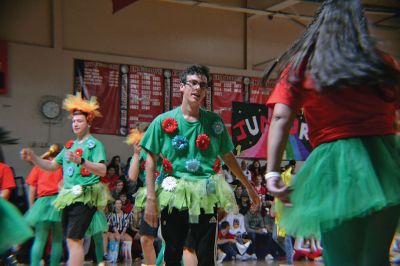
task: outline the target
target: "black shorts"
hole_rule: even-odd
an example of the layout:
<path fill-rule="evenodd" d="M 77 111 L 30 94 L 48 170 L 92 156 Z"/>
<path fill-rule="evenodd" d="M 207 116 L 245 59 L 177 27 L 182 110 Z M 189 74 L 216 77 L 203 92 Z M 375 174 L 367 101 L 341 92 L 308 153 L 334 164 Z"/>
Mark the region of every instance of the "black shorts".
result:
<path fill-rule="evenodd" d="M 62 219 L 63 229 L 66 233 L 66 237 L 72 239 L 83 239 L 88 228 L 97 209 L 96 207 L 91 207 L 80 202 L 76 202 L 64 208 L 62 214 Z"/>
<path fill-rule="evenodd" d="M 139 233 L 140 235 L 151 236 L 155 238 L 157 238 L 158 234 L 158 231 L 159 223 L 156 228 L 152 227 L 145 221 L 144 216 L 144 212 L 142 212 L 142 218 L 140 222 L 139 229 Z"/>
<path fill-rule="evenodd" d="M 196 253 L 199 266 L 210 266 L 215 265 L 215 259 L 217 228 L 217 218 L 216 211 L 212 214 L 205 214 L 203 210 L 201 212 L 198 223 L 189 223 L 189 218 L 188 211 L 178 211 L 177 209 L 173 208 L 171 212 L 166 207 L 161 213 L 161 226 L 162 234 L 166 244 L 164 259 L 168 265 L 180 265 L 182 256 L 183 248 L 186 248 Z"/>

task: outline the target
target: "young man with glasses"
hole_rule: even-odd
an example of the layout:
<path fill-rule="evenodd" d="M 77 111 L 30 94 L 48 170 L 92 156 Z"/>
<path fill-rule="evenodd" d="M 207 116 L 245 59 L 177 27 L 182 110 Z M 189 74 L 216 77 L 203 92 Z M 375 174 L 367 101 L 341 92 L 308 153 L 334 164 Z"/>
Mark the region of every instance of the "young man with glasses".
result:
<path fill-rule="evenodd" d="M 238 212 L 237 206 L 232 190 L 220 173 L 221 159 L 225 162 L 247 189 L 251 198 L 255 204 L 259 204 L 259 199 L 254 189 L 243 174 L 240 167 L 232 153 L 233 145 L 226 129 L 220 117 L 216 114 L 201 108 L 206 92 L 210 78 L 209 69 L 201 65 L 191 65 L 181 75 L 180 91 L 184 94 L 181 106 L 160 115 L 151 123 L 140 144 L 148 154 L 146 162 L 146 174 L 147 192 L 145 204 L 145 214 L 144 218 L 151 227 L 158 227 L 158 209 L 161 213 L 161 231 L 166 244 L 164 259 L 167 265 L 180 265 L 184 246 L 196 253 L 198 265 L 215 265 L 215 245 L 217 226 L 216 208 L 223 208 L 228 212 Z M 158 156 L 161 156 L 163 169 L 159 178 L 154 180 L 155 168 Z M 135 199 L 140 203 L 145 200 Z"/>

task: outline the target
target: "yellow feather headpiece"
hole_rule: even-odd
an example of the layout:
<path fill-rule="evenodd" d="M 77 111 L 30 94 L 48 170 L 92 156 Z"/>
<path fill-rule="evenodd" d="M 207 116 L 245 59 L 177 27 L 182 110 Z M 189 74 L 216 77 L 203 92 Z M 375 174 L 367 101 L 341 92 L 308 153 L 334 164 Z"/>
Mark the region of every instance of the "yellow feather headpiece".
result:
<path fill-rule="evenodd" d="M 64 99 L 63 104 L 63 108 L 68 111 L 72 114 L 76 111 L 80 111 L 84 113 L 88 113 L 87 118 L 89 121 L 94 119 L 96 117 L 100 117 L 102 116 L 100 112 L 98 110 L 100 107 L 97 101 L 96 97 L 91 96 L 90 100 L 86 100 L 82 98 L 81 92 L 77 92 L 76 95 L 74 95 L 68 94 L 66 99 Z"/>
<path fill-rule="evenodd" d="M 138 144 L 141 140 L 144 134 L 144 132 L 141 132 L 139 129 L 135 128 L 133 129 L 132 129 L 127 137 L 125 142 L 129 145 Z"/>

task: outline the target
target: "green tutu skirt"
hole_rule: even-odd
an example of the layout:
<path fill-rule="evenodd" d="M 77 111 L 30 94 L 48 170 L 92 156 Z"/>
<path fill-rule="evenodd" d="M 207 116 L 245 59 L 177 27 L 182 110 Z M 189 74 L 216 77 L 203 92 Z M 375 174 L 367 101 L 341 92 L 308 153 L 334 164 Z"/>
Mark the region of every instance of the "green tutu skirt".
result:
<path fill-rule="evenodd" d="M 323 144 L 319 146 L 313 151 L 296 176 L 292 185 L 294 190 L 291 196 L 293 206 L 282 210 L 281 225 L 289 235 L 320 238 L 321 233 L 331 229 L 344 221 L 357 217 L 365 216 L 384 208 L 400 204 L 400 146 L 399 135 L 381 136 L 343 139 Z"/>
<path fill-rule="evenodd" d="M 97 210 L 93 217 L 88 229 L 85 234 L 87 236 L 91 236 L 95 235 L 99 233 L 107 232 L 108 230 L 108 224 L 106 216 L 104 212 L 100 210 Z"/>
<path fill-rule="evenodd" d="M 52 204 L 52 202 L 56 199 L 57 195 L 52 195 L 54 196 L 46 196 L 38 198 L 33 205 L 25 215 L 25 218 L 30 225 L 34 227 L 35 227 L 37 223 L 44 222 L 61 222 L 61 211 L 55 208 Z"/>
<path fill-rule="evenodd" d="M 87 205 L 97 207 L 103 210 L 106 206 L 111 197 L 110 193 L 108 189 L 104 184 L 100 183 L 96 183 L 96 184 L 88 186 L 83 186 L 81 193 L 77 192 L 74 188 L 68 189 L 63 188 L 58 195 L 53 204 L 57 209 L 63 209 L 68 206 L 76 202 L 81 202 Z"/>
<path fill-rule="evenodd" d="M 227 212 L 237 213 L 238 209 L 232 188 L 231 188 L 222 175 L 214 175 L 207 179 L 192 180 L 186 179 L 177 179 L 171 176 L 168 176 L 162 181 L 161 185 L 156 185 L 156 191 L 159 209 L 160 211 L 165 208 L 183 210 L 188 210 L 189 214 L 190 223 L 197 223 L 202 208 L 206 214 L 214 214 L 214 207 L 222 208 Z M 142 188 L 136 193 L 135 208 L 144 209 L 146 200 L 146 188 Z"/>
<path fill-rule="evenodd" d="M 0 197 L 0 255 L 2 254 L 13 245 L 22 243 L 34 235 L 29 226 L 20 213 L 18 209 L 4 199 Z"/>

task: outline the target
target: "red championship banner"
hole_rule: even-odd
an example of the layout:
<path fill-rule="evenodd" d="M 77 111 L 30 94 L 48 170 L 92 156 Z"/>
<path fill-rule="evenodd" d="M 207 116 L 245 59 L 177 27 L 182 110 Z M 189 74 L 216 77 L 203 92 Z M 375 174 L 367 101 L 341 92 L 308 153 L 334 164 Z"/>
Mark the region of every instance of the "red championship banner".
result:
<path fill-rule="evenodd" d="M 173 109 L 181 105 L 182 99 L 182 92 L 180 92 L 180 74 L 183 72 L 179 70 L 172 70 L 172 78 L 171 76 L 172 83 L 171 102 L 171 109 Z"/>
<path fill-rule="evenodd" d="M 7 53 L 7 42 L 0 40 L 0 94 L 7 94 L 8 90 L 8 75 L 7 68 L 8 70 Z"/>
<path fill-rule="evenodd" d="M 135 66 L 130 66 L 129 73 L 129 101 L 128 122 L 129 128 L 135 127 L 138 122 L 146 122 L 150 123 L 155 117 L 164 112 L 164 83 L 163 70 L 158 68 Z"/>
<path fill-rule="evenodd" d="M 213 74 L 212 83 L 212 108 L 214 112 L 220 115 L 224 123 L 227 128 L 229 133 L 231 134 L 232 103 L 234 101 L 238 102 L 242 102 L 244 93 L 243 92 L 244 88 L 242 80 L 242 77 L 238 76 L 225 75 L 217 74 Z"/>
<path fill-rule="evenodd" d="M 271 80 L 267 82 L 267 84 L 266 88 L 261 85 L 261 78 L 255 77 L 251 77 L 250 80 L 249 95 L 250 93 L 249 100 L 250 103 L 265 104 L 274 86 L 275 86 L 276 80 Z"/>
<path fill-rule="evenodd" d="M 119 135 L 119 120 L 120 112 L 119 108 L 120 96 L 119 80 L 120 78 L 119 65 L 100 62 L 91 61 L 75 60 L 75 91 L 77 90 L 82 91 L 83 95 L 86 99 L 90 99 L 92 96 L 96 97 L 100 105 L 100 111 L 103 117 L 94 119 L 91 129 L 91 133 Z"/>

